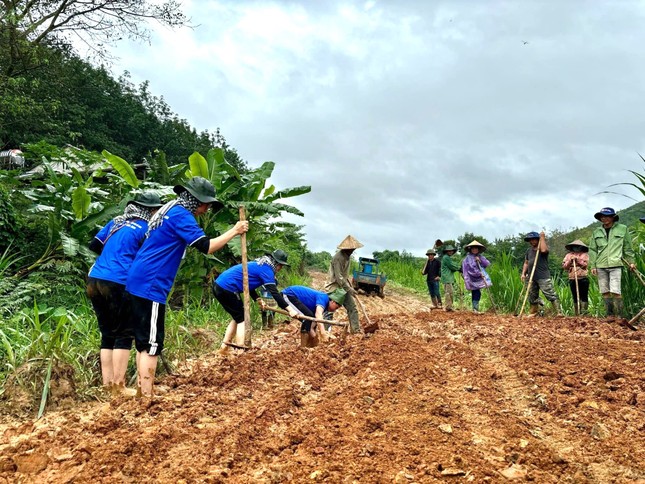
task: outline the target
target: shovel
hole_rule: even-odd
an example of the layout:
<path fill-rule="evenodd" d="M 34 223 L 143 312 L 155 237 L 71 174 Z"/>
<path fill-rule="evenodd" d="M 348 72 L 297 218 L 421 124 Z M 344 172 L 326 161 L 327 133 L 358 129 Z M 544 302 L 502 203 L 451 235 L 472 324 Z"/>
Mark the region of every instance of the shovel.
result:
<path fill-rule="evenodd" d="M 356 295 L 355 299 L 359 305 L 368 323 L 367 325 L 363 327 L 363 330 L 365 334 L 370 334 L 375 332 L 379 327 L 377 322 L 372 322 L 367 314 L 367 313 L 364 306 L 358 297 Z"/>

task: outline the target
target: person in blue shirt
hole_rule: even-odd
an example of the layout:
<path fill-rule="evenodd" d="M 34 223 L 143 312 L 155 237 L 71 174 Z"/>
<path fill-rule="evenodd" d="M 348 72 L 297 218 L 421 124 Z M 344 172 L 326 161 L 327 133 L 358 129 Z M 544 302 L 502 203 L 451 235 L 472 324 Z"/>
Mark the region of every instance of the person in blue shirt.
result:
<path fill-rule="evenodd" d="M 193 177 L 182 185 L 175 186 L 174 190 L 178 197 L 161 208 L 150 221 L 145 241 L 136 256 L 129 271 L 126 283 L 126 291 L 130 294 L 132 320 L 134 329 L 135 343 L 139 358 L 139 389 L 144 396 L 152 397 L 158 356 L 163 349 L 166 303 L 185 251 L 188 247 L 192 247 L 205 254 L 210 254 L 220 249 L 236 236 L 248 231 L 248 221 L 237 222 L 235 226 L 218 237 L 209 239 L 197 223 L 196 218 L 205 213 L 211 208 L 218 209 L 223 206 L 215 197 L 215 187 L 203 177 Z"/>
<path fill-rule="evenodd" d="M 342 306 L 346 296 L 346 291 L 339 287 L 329 294 L 304 286 L 291 286 L 283 289 L 282 294 L 289 306 L 294 308 L 298 314 L 316 318 L 317 319 L 324 319 L 326 313 L 332 313 Z M 316 346 L 318 341 L 318 334 L 323 342 L 328 340 L 327 335 L 323 323 L 318 323 L 313 326 L 311 321 L 302 318 L 300 332 L 301 336 L 300 347 L 309 347 Z"/>
<path fill-rule="evenodd" d="M 232 319 L 229 323 L 219 350 L 220 354 L 227 354 L 238 329 L 238 325 L 244 325 L 244 309 L 242 296 L 243 290 L 243 271 L 242 264 L 238 264 L 222 272 L 212 284 L 212 290 L 215 297 L 225 310 L 231 315 Z M 288 255 L 282 250 L 278 249 L 247 264 L 249 288 L 251 299 L 257 302 L 261 309 L 265 308 L 264 301 L 257 294 L 256 289 L 263 285 L 279 307 L 288 311 L 292 317 L 298 313 L 293 309 L 289 309 L 288 305 L 278 290 L 275 276 L 284 266 L 288 266 Z M 240 331 L 245 327 L 241 326 Z"/>
<path fill-rule="evenodd" d="M 96 314 L 101 337 L 100 352 L 100 361 L 103 385 L 111 389 L 125 387 L 125 379 L 133 337 L 133 329 L 129 323 L 127 298 L 125 287 L 128 271 L 148 229 L 148 221 L 162 204 L 158 195 L 152 192 L 142 192 L 127 203 L 124 213 L 114 218 L 99 231 L 90 244 L 90 249 L 100 254 L 90 270 L 86 290 Z"/>

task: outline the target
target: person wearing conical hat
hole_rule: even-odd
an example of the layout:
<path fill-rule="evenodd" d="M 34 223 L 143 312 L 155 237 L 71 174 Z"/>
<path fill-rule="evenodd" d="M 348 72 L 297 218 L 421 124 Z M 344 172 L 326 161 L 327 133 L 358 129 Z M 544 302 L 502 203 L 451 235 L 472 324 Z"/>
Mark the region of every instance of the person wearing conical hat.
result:
<path fill-rule="evenodd" d="M 588 293 L 589 289 L 588 270 L 588 263 L 589 259 L 588 252 L 588 246 L 580 240 L 576 240 L 564 246 L 568 252 L 565 256 L 562 263 L 562 268 L 568 271 L 569 284 L 573 299 L 574 307 L 575 315 L 586 314 L 588 307 Z"/>
<path fill-rule="evenodd" d="M 444 311 L 449 312 L 453 311 L 453 301 L 455 278 L 454 273 L 461 270 L 461 265 L 453 260 L 452 256 L 457 252 L 454 246 L 447 244 L 442 246 L 441 271 L 441 276 L 440 280 L 444 287 Z"/>
<path fill-rule="evenodd" d="M 604 207 L 593 216 L 603 224 L 592 232 L 589 247 L 589 266 L 593 275 L 597 276 L 599 289 L 605 305 L 608 320 L 613 320 L 614 316 L 623 317 L 623 302 L 621 292 L 621 282 L 623 261 L 626 261 L 630 270 L 635 271 L 635 254 L 631 244 L 631 240 L 626 225 L 618 223 L 619 216 L 612 207 Z"/>
<path fill-rule="evenodd" d="M 433 249 L 428 249 L 426 253 L 427 259 L 421 272 L 422 274 L 426 276 L 428 289 L 431 299 L 433 305 L 429 306 L 433 309 L 437 308 L 441 309 L 442 305 L 440 290 L 441 268 L 441 262 L 436 257 L 436 251 Z"/>
<path fill-rule="evenodd" d="M 474 313 L 479 314 L 479 304 L 481 297 L 481 289 L 492 285 L 490 277 L 484 269 L 490 265 L 490 261 L 486 257 L 482 255 L 486 248 L 484 245 L 475 240 L 464 247 L 467 253 L 462 263 L 463 276 L 466 289 L 471 291 L 472 295 L 472 307 Z"/>
<path fill-rule="evenodd" d="M 350 234 L 337 247 L 338 250 L 332 259 L 330 266 L 326 283 L 324 289 L 325 292 L 330 293 L 339 288 L 345 290 L 346 294 L 343 305 L 347 311 L 350 324 L 350 331 L 353 333 L 360 333 L 360 328 L 358 312 L 354 298 L 356 292 L 352 286 L 349 277 L 350 260 L 353 252 L 357 249 L 364 246 Z"/>
<path fill-rule="evenodd" d="M 538 314 L 539 306 L 539 291 L 541 290 L 547 300 L 551 302 L 558 315 L 562 315 L 560 301 L 554 288 L 548 264 L 549 248 L 547 244 L 544 232 L 538 233 L 533 231 L 526 234 L 524 241 L 529 243 L 521 273 L 521 281 L 527 284 L 533 274 L 531 285 L 528 289 L 528 298 L 530 306 L 529 313 L 529 317 L 534 317 Z"/>

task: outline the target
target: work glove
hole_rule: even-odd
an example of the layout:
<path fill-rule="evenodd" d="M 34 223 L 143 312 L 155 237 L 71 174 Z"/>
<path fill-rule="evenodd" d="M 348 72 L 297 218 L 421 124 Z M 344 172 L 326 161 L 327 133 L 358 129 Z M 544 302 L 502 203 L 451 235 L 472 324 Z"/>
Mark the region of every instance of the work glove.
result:
<path fill-rule="evenodd" d="M 290 317 L 292 318 L 296 318 L 300 315 L 299 314 L 295 309 L 290 306 L 287 307 L 287 312 L 288 312 Z"/>

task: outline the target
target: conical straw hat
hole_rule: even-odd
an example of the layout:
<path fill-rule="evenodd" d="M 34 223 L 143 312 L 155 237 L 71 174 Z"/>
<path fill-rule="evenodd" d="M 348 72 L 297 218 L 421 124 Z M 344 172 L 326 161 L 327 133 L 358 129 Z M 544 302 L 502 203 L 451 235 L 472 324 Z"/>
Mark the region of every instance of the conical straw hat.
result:
<path fill-rule="evenodd" d="M 567 250 L 572 250 L 573 245 L 574 246 L 580 246 L 583 250 L 583 252 L 588 252 L 588 246 L 578 239 L 577 239 L 572 242 L 568 244 L 564 245 Z"/>
<path fill-rule="evenodd" d="M 474 240 L 463 248 L 468 251 L 469 251 L 470 248 L 474 247 L 478 247 L 480 252 L 480 253 L 485 251 L 486 249 L 486 247 L 482 244 L 476 240 Z"/>
<path fill-rule="evenodd" d="M 363 247 L 363 244 L 361 243 L 351 235 L 348 235 L 339 245 L 337 248 L 340 249 L 357 249 Z"/>

